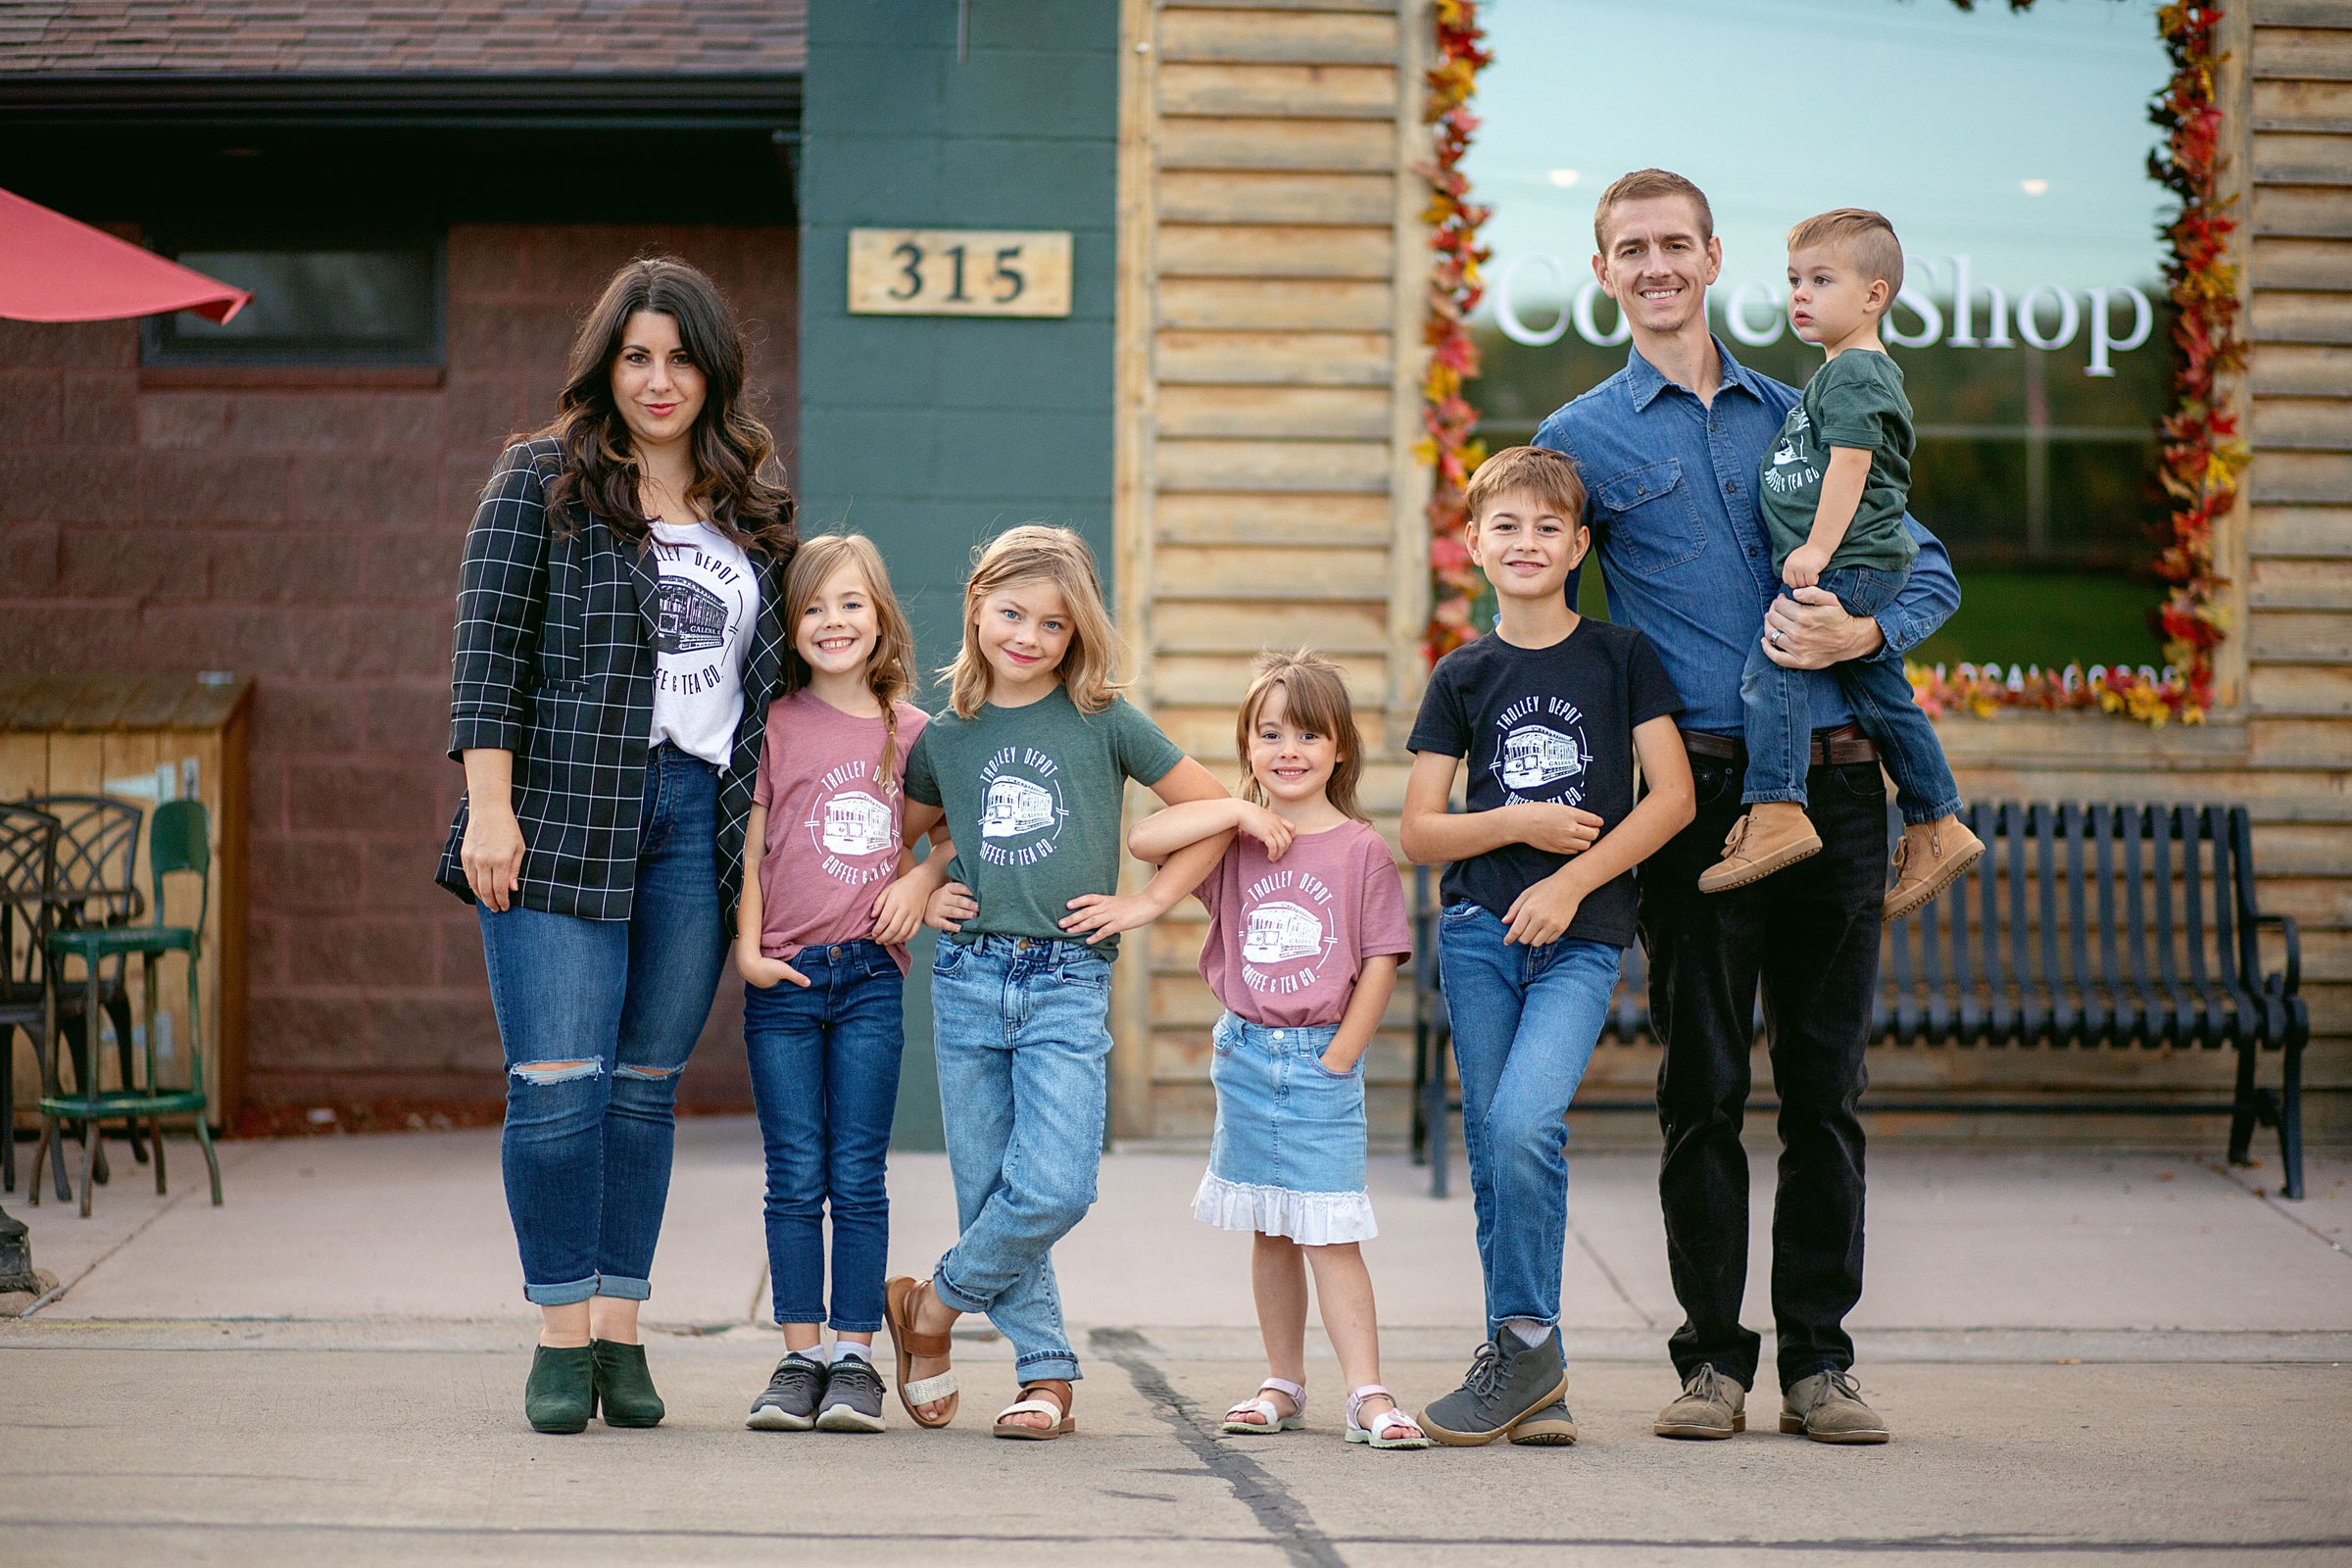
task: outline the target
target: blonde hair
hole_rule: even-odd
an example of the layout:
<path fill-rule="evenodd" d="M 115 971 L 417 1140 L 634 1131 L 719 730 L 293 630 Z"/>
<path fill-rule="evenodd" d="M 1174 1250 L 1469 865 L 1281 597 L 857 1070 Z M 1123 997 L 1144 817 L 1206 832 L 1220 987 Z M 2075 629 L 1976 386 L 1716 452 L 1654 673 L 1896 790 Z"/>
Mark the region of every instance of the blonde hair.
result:
<path fill-rule="evenodd" d="M 973 567 L 964 589 L 962 641 L 955 661 L 939 672 L 951 680 L 950 707 L 960 718 L 974 718 L 990 694 L 993 673 L 978 644 L 977 626 L 980 605 L 989 595 L 1023 583 L 1049 582 L 1061 594 L 1072 628 L 1071 640 L 1055 672 L 1077 710 L 1090 714 L 1105 710 L 1128 684 L 1119 674 L 1123 648 L 1105 607 L 1091 553 L 1082 538 L 1070 529 L 1031 523 L 1010 528 L 975 550 Z"/>
<path fill-rule="evenodd" d="M 1242 765 L 1240 782 L 1242 799 L 1264 808 L 1269 802 L 1250 763 L 1250 746 L 1260 713 L 1271 694 L 1279 688 L 1286 696 L 1285 720 L 1294 727 L 1333 737 L 1340 753 L 1325 792 L 1330 804 L 1354 821 L 1370 821 L 1357 803 L 1357 786 L 1361 775 L 1363 747 L 1343 673 L 1335 663 L 1307 648 L 1286 653 L 1264 652 L 1254 663 L 1252 680 L 1244 697 L 1237 718 L 1237 748 Z"/>
<path fill-rule="evenodd" d="M 1875 211 L 1849 208 L 1834 210 L 1803 220 L 1788 231 L 1787 244 L 1791 254 L 1801 248 L 1820 246 L 1835 249 L 1866 281 L 1883 280 L 1888 284 L 1890 310 L 1893 296 L 1900 293 L 1904 276 L 1904 260 L 1901 245 L 1888 220 Z"/>
<path fill-rule="evenodd" d="M 1688 178 L 1668 171 L 1652 168 L 1630 172 L 1617 178 L 1604 192 L 1595 208 L 1593 221 L 1596 248 L 1604 257 L 1609 251 L 1607 220 L 1616 207 L 1628 202 L 1670 196 L 1683 196 L 1695 207 L 1701 244 L 1713 238 L 1711 206 L 1698 186 Z"/>
<path fill-rule="evenodd" d="M 1505 494 L 1522 491 L 1535 497 L 1573 525 L 1583 525 L 1586 492 L 1574 462 L 1555 450 L 1527 446 L 1506 448 L 1486 459 L 1473 473 L 1463 495 L 1467 519 L 1474 528 L 1487 510 Z"/>
<path fill-rule="evenodd" d="M 881 708 L 885 726 L 884 746 L 876 764 L 876 782 L 889 780 L 898 755 L 897 707 L 913 687 L 914 644 L 909 625 L 895 596 L 881 553 L 868 537 L 858 533 L 818 534 L 802 540 L 789 568 L 784 589 L 784 621 L 788 634 L 784 692 L 794 693 L 808 686 L 813 673 L 798 650 L 798 634 L 803 614 L 833 575 L 845 566 L 860 571 L 871 598 L 878 629 L 877 643 L 867 662 L 868 686 Z"/>

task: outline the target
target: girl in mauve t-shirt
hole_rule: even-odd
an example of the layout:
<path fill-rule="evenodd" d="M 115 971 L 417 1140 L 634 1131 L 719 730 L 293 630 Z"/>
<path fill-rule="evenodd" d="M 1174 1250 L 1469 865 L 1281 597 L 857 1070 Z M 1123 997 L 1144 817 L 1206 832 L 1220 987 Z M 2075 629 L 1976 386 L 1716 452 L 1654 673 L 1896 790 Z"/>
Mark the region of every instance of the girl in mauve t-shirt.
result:
<path fill-rule="evenodd" d="M 1226 1010 L 1214 1028 L 1211 1078 L 1218 1103 L 1210 1163 L 1195 1200 L 1195 1216 L 1213 1226 L 1253 1233 L 1252 1285 L 1271 1376 L 1224 1417 L 1225 1434 L 1269 1434 L 1304 1428 L 1304 1332 L 1310 1267 L 1324 1322 L 1349 1389 L 1345 1437 L 1380 1448 L 1427 1447 L 1429 1440 L 1380 1384 L 1374 1292 L 1357 1244 L 1377 1234 L 1365 1182 L 1366 1127 L 1363 1060 L 1411 943 L 1400 880 L 1388 846 L 1355 805 L 1363 750 L 1341 670 L 1326 660 L 1305 651 L 1261 657 L 1238 716 L 1237 745 L 1245 765 L 1242 798 L 1176 805 L 1137 825 L 1129 849 L 1154 863 L 1206 837 L 1236 835 L 1220 862 L 1196 891 L 1210 915 L 1200 970 Z"/>
<path fill-rule="evenodd" d="M 904 846 L 940 826 L 941 809 L 905 801 L 906 760 L 926 718 L 904 699 L 912 681 L 912 640 L 876 547 L 860 534 L 817 536 L 802 542 L 785 582 L 784 625 L 794 648 L 784 695 L 771 703 L 750 824 L 734 958 L 747 983 L 745 1029 L 752 1082 L 766 1152 L 765 1226 L 775 1316 L 788 1348 L 746 1422 L 757 1430 L 882 1431 L 883 1385 L 869 1358 L 873 1335 L 883 1324 L 888 1224 L 886 1158 L 902 1060 L 905 950 L 949 863 L 937 834 L 931 858 L 916 868 Z M 827 1319 L 823 1220 L 832 1220 L 831 1356 L 821 1343 Z"/>

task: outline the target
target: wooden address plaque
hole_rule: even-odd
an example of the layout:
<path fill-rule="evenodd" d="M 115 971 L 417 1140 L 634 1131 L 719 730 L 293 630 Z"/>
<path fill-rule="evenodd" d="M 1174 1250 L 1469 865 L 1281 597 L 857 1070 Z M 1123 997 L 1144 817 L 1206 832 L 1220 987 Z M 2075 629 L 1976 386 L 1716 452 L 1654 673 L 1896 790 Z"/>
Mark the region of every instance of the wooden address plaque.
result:
<path fill-rule="evenodd" d="M 849 248 L 849 309 L 852 314 L 933 315 L 1059 318 L 1070 314 L 1072 238 L 1070 231 L 995 231 L 905 229 L 852 229 Z"/>

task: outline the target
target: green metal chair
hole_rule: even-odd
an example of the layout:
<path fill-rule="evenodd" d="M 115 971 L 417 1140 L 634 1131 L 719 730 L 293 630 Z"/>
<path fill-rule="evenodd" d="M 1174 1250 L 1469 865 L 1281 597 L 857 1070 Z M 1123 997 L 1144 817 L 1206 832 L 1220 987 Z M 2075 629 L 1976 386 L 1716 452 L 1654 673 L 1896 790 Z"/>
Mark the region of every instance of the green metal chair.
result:
<path fill-rule="evenodd" d="M 141 960 L 146 1009 L 145 1090 L 126 1083 L 112 1091 L 99 1089 L 95 1074 L 73 1095 L 53 1091 L 39 1100 L 43 1133 L 33 1167 L 37 1173 L 61 1119 L 85 1121 L 94 1131 L 85 1143 L 80 1213 L 89 1216 L 94 1183 L 95 1124 L 106 1118 L 147 1119 L 153 1129 L 157 1193 L 166 1192 L 162 1117 L 192 1114 L 195 1134 L 210 1168 L 212 1204 L 222 1204 L 220 1171 L 207 1121 L 198 987 L 202 931 L 209 912 L 209 815 L 199 801 L 178 801 L 160 804 L 151 819 L 149 859 L 153 890 L 152 924 L 57 929 L 47 933 L 51 966 L 50 1005 L 53 1015 L 68 959 L 80 958 L 88 994 L 85 1017 L 96 1017 L 100 963 L 106 959 L 135 956 Z M 185 1091 L 161 1089 L 157 1069 L 157 963 L 172 951 L 187 955 L 190 1085 Z M 181 872 L 196 874 L 201 888 L 199 917 L 193 928 L 165 924 L 167 875 Z M 30 1200 L 39 1203 L 39 1183 L 34 1182 Z"/>

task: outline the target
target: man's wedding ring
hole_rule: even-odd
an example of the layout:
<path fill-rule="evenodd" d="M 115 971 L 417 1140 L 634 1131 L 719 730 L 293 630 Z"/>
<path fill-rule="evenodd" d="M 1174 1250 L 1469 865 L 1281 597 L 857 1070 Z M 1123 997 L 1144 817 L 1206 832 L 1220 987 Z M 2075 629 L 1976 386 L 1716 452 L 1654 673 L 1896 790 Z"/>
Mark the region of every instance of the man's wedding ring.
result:
<path fill-rule="evenodd" d="M 1768 631 L 1768 639 L 1776 646 L 1782 645 L 1784 639 L 1782 631 L 1777 628 Z"/>

